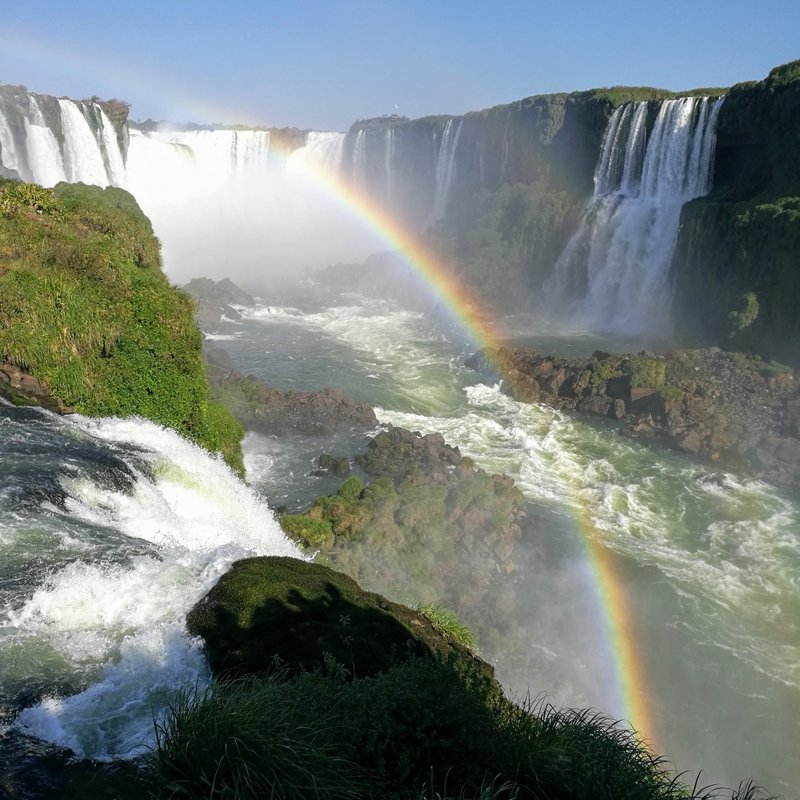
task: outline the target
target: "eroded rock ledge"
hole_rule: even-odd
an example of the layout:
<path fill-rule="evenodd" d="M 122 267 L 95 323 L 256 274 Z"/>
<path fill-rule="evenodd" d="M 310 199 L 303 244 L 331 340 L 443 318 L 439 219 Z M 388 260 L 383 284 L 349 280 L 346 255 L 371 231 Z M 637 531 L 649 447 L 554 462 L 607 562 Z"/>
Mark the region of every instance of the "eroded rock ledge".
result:
<path fill-rule="evenodd" d="M 47 385 L 14 364 L 6 361 L 0 361 L 0 396 L 8 400 L 15 405 L 27 405 L 38 406 L 60 414 L 74 413 L 74 409 L 65 404 L 62 399 L 54 396 Z"/>
<path fill-rule="evenodd" d="M 597 351 L 589 358 L 575 359 L 544 355 L 530 348 L 504 348 L 476 353 L 466 364 L 477 369 L 491 364 L 500 370 L 506 390 L 518 401 L 543 403 L 560 409 L 618 420 L 625 432 L 654 436 L 681 450 L 738 469 L 749 471 L 782 486 L 795 485 L 800 477 L 800 382 L 792 369 L 740 353 L 729 353 L 716 348 L 674 351 L 662 356 L 645 352 L 621 355 Z"/>

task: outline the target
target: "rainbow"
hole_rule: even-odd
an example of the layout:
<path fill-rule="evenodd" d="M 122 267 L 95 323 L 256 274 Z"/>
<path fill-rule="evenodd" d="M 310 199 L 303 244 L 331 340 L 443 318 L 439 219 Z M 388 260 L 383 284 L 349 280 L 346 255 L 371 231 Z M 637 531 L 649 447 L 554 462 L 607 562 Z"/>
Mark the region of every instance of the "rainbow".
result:
<path fill-rule="evenodd" d="M 399 252 L 407 263 L 446 306 L 451 316 L 465 331 L 477 346 L 490 351 L 505 345 L 503 336 L 493 323 L 490 315 L 475 295 L 459 278 L 452 268 L 431 251 L 417 236 L 351 182 L 320 165 L 303 161 L 301 168 L 313 182 L 367 226 L 391 249 Z M 622 706 L 624 718 L 648 746 L 654 749 L 657 745 L 656 727 L 646 679 L 646 671 L 638 641 L 638 637 L 629 599 L 619 572 L 619 556 L 599 543 L 600 537 L 587 504 L 579 495 L 576 487 L 566 486 L 567 494 L 575 511 L 576 526 L 593 573 L 607 630 L 607 638 L 613 655 L 618 684 L 616 691 Z M 502 377 L 502 365 L 495 360 L 494 366 Z M 287 160 L 289 153 L 280 153 L 282 159 Z"/>

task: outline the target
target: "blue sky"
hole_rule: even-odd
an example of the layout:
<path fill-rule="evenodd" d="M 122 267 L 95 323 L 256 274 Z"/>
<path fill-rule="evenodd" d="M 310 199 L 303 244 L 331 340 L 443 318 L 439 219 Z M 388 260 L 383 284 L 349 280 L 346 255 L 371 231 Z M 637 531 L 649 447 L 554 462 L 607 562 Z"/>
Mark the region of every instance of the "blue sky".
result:
<path fill-rule="evenodd" d="M 612 85 L 653 85 L 670 89 L 717 86 L 764 77 L 771 67 L 800 57 L 800 0 L 706 0 L 655 2 L 651 0 L 470 2 L 350 0 L 219 2 L 176 0 L 85 0 L 81 2 L 38 0 L 10 3 L 3 9 L 0 33 L 0 82 L 24 84 L 33 91 L 81 98 L 94 95 L 124 99 L 132 104 L 131 117 L 206 122 L 233 122 L 344 130 L 356 119 L 395 112 L 414 117 L 437 113 L 462 113 L 535 94 Z"/>

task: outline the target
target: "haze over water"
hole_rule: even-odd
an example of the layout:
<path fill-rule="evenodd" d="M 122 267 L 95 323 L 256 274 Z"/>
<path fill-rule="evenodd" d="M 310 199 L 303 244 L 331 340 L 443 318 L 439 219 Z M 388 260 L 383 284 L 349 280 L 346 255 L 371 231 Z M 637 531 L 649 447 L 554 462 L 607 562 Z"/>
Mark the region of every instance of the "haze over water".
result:
<path fill-rule="evenodd" d="M 461 365 L 472 344 L 464 332 L 419 311 L 306 282 L 289 299 L 278 294 L 274 273 L 304 266 L 292 243 L 302 240 L 302 257 L 315 264 L 360 257 L 376 247 L 375 233 L 286 164 L 256 164 L 264 152 L 235 149 L 244 161 L 214 172 L 220 153 L 211 147 L 233 139 L 229 132 L 184 135 L 135 136 L 124 181 L 136 193 L 164 241 L 167 273 L 179 281 L 206 271 L 242 279 L 263 294 L 263 304 L 215 337 L 242 369 L 279 388 L 313 389 L 332 384 L 377 407 L 380 421 L 440 434 L 485 469 L 512 475 L 532 505 L 519 573 L 512 586 L 516 602 L 514 634 L 484 644 L 507 688 L 573 706 L 594 706 L 614 716 L 624 716 L 617 664 L 582 537 L 589 533 L 619 557 L 654 715 L 656 744 L 682 771 L 703 771 L 701 782 L 734 783 L 751 776 L 788 798 L 797 795 L 799 706 L 800 510 L 797 496 L 619 436 L 612 427 L 578 421 L 544 407 L 517 403 L 504 395 L 495 376 L 471 373 Z M 146 749 L 151 722 L 175 686 L 208 680 L 204 661 L 181 627 L 185 613 L 235 558 L 254 553 L 295 553 L 265 503 L 300 508 L 336 484 L 312 475 L 313 460 L 323 449 L 351 455 L 364 447 L 363 437 L 272 439 L 250 434 L 246 441 L 249 489 L 203 452 L 141 421 L 71 421 L 3 407 L 4 469 L 12 478 L 0 497 L 0 538 L 9 570 L 3 589 L 3 637 L 10 678 L 1 688 L 7 722 L 89 757 L 130 756 Z M 541 330 L 539 318 L 519 316 L 511 327 L 547 351 L 589 354 L 596 348 L 637 349 L 640 339 L 614 340 Z M 456 165 L 459 125 L 444 123 L 432 133 L 436 151 L 432 218 L 445 213 Z M 588 293 L 614 309 L 617 297 L 603 283 L 606 261 L 595 259 Z M 85 166 L 100 181 L 114 182 L 108 142 Z M 338 133 L 307 143 L 297 156 L 327 157 Z M 46 124 L 33 121 L 37 148 L 53 155 Z M 390 187 L 392 142 L 385 136 L 380 166 Z M 354 147 L 354 176 L 370 174 L 366 151 Z M 593 229 L 594 240 L 612 242 L 622 226 Z M 75 117 L 76 105 L 59 100 L 63 115 Z M 190 159 L 180 138 L 197 140 Z M 99 143 L 83 139 L 83 157 Z M 170 191 L 154 191 L 166 174 Z M 407 586 L 408 602 L 424 587 Z"/>

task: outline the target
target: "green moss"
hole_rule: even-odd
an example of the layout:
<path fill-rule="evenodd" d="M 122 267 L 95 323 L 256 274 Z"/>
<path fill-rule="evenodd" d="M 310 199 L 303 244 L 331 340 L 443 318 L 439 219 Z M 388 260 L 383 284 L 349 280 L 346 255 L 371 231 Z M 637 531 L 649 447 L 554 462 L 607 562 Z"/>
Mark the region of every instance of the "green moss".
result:
<path fill-rule="evenodd" d="M 640 356 L 627 358 L 622 364 L 622 370 L 631 377 L 631 387 L 642 387 L 656 389 L 660 389 L 665 386 L 666 362 L 662 359 L 649 358 Z"/>
<path fill-rule="evenodd" d="M 201 336 L 192 319 L 192 306 L 187 296 L 170 286 L 160 267 L 159 246 L 149 223 L 130 194 L 120 189 L 60 184 L 53 190 L 0 180 L 0 350 L 1 359 L 14 363 L 47 384 L 53 394 L 78 411 L 89 415 L 142 416 L 180 432 L 210 450 L 220 452 L 235 469 L 243 470 L 238 440 L 242 432 L 222 408 L 207 404 L 208 391 L 201 359 Z"/>
<path fill-rule="evenodd" d="M 667 403 L 678 403 L 682 401 L 684 397 L 684 391 L 678 386 L 671 384 L 666 384 L 660 389 L 660 393 Z"/>
<path fill-rule="evenodd" d="M 277 662 L 288 670 L 320 669 L 331 659 L 345 666 L 352 675 L 370 675 L 387 669 L 398 660 L 408 656 L 458 656 L 471 662 L 472 658 L 459 643 L 444 636 L 416 611 L 364 590 L 352 579 L 325 566 L 283 557 L 265 557 L 240 560 L 187 616 L 187 629 L 205 639 L 212 667 L 217 674 L 227 676 L 269 672 Z"/>

